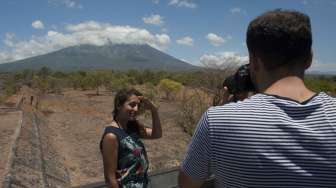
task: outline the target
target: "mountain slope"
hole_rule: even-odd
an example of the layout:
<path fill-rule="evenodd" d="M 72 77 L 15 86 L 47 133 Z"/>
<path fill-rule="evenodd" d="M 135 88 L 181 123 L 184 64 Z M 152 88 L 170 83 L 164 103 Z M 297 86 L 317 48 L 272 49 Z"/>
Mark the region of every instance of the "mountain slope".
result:
<path fill-rule="evenodd" d="M 166 70 L 170 71 L 193 70 L 197 69 L 197 67 L 177 59 L 154 48 L 148 45 L 130 44 L 111 44 L 102 46 L 88 45 L 83 45 L 65 48 L 48 54 L 37 56 L 26 59 L 8 63 L 0 64 L 0 72 L 10 72 L 28 69 L 36 70 L 45 66 L 57 71 L 71 71 L 84 70 L 107 69 L 121 70 L 136 69 Z"/>

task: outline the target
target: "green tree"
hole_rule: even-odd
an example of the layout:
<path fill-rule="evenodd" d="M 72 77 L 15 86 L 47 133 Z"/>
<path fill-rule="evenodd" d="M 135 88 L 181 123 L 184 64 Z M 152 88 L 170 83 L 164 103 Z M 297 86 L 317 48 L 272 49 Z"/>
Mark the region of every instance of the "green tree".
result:
<path fill-rule="evenodd" d="M 97 95 L 101 94 L 99 93 L 99 89 L 102 85 L 106 85 L 107 81 L 108 83 L 108 78 L 109 78 L 108 74 L 105 73 L 107 72 L 101 71 L 95 71 L 88 74 L 89 80 L 89 82 L 90 86 L 96 90 L 96 95 Z"/>
<path fill-rule="evenodd" d="M 26 69 L 22 71 L 23 84 L 27 85 L 31 87 L 33 81 L 34 73 L 35 75 L 34 71 L 33 71 L 29 69 Z"/>
<path fill-rule="evenodd" d="M 144 78 L 142 72 L 134 69 L 131 69 L 127 71 L 126 74 L 130 83 L 135 84 L 144 84 L 145 80 L 144 82 Z"/>
<path fill-rule="evenodd" d="M 48 92 L 49 84 L 48 79 L 46 78 L 40 77 L 36 75 L 33 78 L 33 82 L 32 86 L 35 88 L 38 88 L 42 93 L 46 93 Z"/>
<path fill-rule="evenodd" d="M 336 81 L 336 76 L 333 76 L 332 79 L 335 83 Z"/>
<path fill-rule="evenodd" d="M 16 84 L 15 76 L 12 75 L 8 77 L 4 82 L 4 92 L 6 96 L 10 96 L 14 94 L 18 91 L 18 86 Z"/>
<path fill-rule="evenodd" d="M 51 75 L 48 79 L 48 83 L 47 87 L 48 92 L 59 94 L 62 93 L 62 87 L 64 87 L 63 82 L 65 81 L 59 78 L 51 77 Z"/>
<path fill-rule="evenodd" d="M 109 87 L 108 87 L 111 92 L 116 91 L 118 91 L 122 89 L 127 88 L 129 84 L 128 83 L 128 78 L 124 76 L 120 76 L 122 77 L 114 77 L 111 79 Z"/>
<path fill-rule="evenodd" d="M 69 79 L 72 86 L 75 90 L 77 89 L 86 90 L 90 88 L 91 86 L 90 78 L 87 77 L 89 77 L 87 72 L 83 71 L 76 71 L 78 72 L 74 72 L 69 75 Z"/>
<path fill-rule="evenodd" d="M 62 79 L 66 79 L 68 75 L 66 73 L 59 71 L 55 72 L 51 75 L 55 78 Z"/>
<path fill-rule="evenodd" d="M 315 77 L 317 78 L 310 77 L 305 79 L 305 83 L 309 89 L 310 89 L 316 92 L 322 92 L 320 91 L 327 92 L 334 92 L 335 90 L 335 85 L 331 79 L 327 79 L 324 77 Z"/>
<path fill-rule="evenodd" d="M 52 74 L 52 70 L 50 68 L 46 67 L 42 67 L 38 72 L 37 75 L 42 79 L 48 79 L 46 78 Z"/>

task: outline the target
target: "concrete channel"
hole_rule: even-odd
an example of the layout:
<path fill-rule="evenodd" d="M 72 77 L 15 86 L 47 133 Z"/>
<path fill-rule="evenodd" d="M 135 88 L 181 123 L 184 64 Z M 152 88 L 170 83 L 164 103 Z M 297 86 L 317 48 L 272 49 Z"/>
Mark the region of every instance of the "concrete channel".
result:
<path fill-rule="evenodd" d="M 149 173 L 150 183 L 150 184 L 149 188 L 178 188 L 177 177 L 178 179 L 178 171 L 179 171 L 178 167 L 174 167 L 176 168 L 164 169 L 160 170 Z M 106 184 L 103 182 L 98 182 L 94 183 L 82 186 L 74 187 L 72 188 L 107 188 Z M 202 185 L 202 188 L 213 188 L 214 186 L 214 179 L 215 178 L 211 177 Z"/>

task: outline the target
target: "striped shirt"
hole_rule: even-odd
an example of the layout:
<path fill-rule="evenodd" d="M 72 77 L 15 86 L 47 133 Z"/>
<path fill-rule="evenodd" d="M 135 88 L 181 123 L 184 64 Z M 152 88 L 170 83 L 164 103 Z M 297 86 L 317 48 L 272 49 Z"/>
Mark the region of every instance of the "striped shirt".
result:
<path fill-rule="evenodd" d="M 304 102 L 300 103 L 290 99 L 272 95 L 262 94 L 257 94 L 241 102 L 227 104 L 223 106 L 211 107 L 203 115 L 198 124 L 184 160 L 181 166 L 182 170 L 194 180 L 204 180 L 214 173 L 216 187 L 231 187 L 282 187 L 290 188 L 305 187 L 336 187 L 336 99 L 322 92 Z"/>

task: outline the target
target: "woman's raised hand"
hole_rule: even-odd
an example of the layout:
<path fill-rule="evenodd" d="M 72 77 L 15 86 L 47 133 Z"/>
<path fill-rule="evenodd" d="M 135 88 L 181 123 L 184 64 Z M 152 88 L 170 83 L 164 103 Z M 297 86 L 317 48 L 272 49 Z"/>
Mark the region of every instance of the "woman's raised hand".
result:
<path fill-rule="evenodd" d="M 138 96 L 138 97 L 142 104 L 143 102 L 145 110 L 156 110 L 156 108 L 152 102 L 143 96 Z"/>

